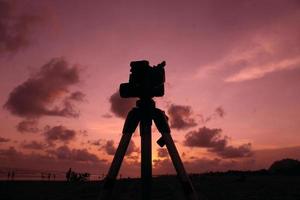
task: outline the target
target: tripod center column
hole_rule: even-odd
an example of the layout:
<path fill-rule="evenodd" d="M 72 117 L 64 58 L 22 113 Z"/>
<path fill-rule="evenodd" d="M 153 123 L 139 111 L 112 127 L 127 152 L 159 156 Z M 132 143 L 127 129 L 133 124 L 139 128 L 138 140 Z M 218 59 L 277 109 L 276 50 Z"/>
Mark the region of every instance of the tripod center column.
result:
<path fill-rule="evenodd" d="M 141 110 L 140 132 L 141 138 L 141 169 L 142 191 L 142 200 L 151 200 L 152 180 L 152 142 L 151 133 L 152 117 L 152 113 L 153 109 L 155 106 L 154 101 L 151 99 L 147 99 L 145 100 L 140 100 L 137 105 Z"/>

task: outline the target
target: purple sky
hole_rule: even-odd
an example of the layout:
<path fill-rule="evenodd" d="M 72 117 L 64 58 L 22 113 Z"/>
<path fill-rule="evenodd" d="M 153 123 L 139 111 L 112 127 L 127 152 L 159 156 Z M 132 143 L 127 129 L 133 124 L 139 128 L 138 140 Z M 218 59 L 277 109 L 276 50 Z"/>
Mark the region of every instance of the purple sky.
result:
<path fill-rule="evenodd" d="M 255 169 L 269 166 L 274 160 L 289 157 L 300 159 L 300 92 L 300 3 L 296 0 L 261 0 L 251 1 L 241 0 L 161 1 L 30 1 L 6 1 L 0 0 L 0 102 L 3 107 L 0 111 L 0 158 L 4 161 L 0 164 L 4 167 L 57 168 L 64 170 L 71 166 L 77 169 L 86 169 L 99 173 L 105 173 L 119 140 L 124 120 L 124 115 L 134 104 L 134 100 L 120 99 L 116 93 L 120 83 L 128 81 L 130 61 L 147 59 L 152 66 L 166 60 L 166 92 L 164 97 L 155 99 L 158 107 L 165 110 L 170 119 L 173 137 L 189 172 L 201 172 L 209 170 L 244 169 Z M 136 133 L 123 167 L 123 172 L 136 177 L 139 173 L 140 145 L 138 133 Z M 154 172 L 159 173 L 169 172 L 170 161 L 153 141 Z M 154 141 L 160 137 L 154 127 L 153 137 Z"/>

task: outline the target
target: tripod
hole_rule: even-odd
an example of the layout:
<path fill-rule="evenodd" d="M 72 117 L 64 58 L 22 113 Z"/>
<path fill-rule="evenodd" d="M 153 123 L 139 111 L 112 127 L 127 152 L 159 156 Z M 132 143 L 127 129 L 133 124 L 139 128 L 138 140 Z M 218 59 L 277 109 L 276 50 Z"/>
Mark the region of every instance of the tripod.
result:
<path fill-rule="evenodd" d="M 142 191 L 142 200 L 150 200 L 151 198 L 152 167 L 152 158 L 151 131 L 152 119 L 162 136 L 157 142 L 162 148 L 165 144 L 167 148 L 181 184 L 187 200 L 198 200 L 197 195 L 191 182 L 186 172 L 170 133 L 170 128 L 167 121 L 168 119 L 163 111 L 155 107 L 155 102 L 150 98 L 143 99 L 138 100 L 135 107 L 128 114 L 122 132 L 123 134 L 114 157 L 110 168 L 103 184 L 102 192 L 100 195 L 100 200 L 106 200 L 111 199 L 112 191 L 122 162 L 131 138 L 131 137 L 140 122 L 141 148 L 141 169 Z"/>

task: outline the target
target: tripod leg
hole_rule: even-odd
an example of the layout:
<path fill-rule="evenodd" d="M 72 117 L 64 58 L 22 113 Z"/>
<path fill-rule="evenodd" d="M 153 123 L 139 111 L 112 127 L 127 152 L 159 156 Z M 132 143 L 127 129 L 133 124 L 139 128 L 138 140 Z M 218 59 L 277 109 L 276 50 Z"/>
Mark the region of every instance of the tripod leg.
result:
<path fill-rule="evenodd" d="M 187 173 L 186 172 L 178 152 L 170 133 L 170 129 L 167 121 L 167 117 L 163 111 L 159 109 L 156 109 L 153 118 L 156 125 L 159 131 L 162 135 L 163 142 L 159 141 L 166 145 L 170 156 L 176 171 L 179 179 L 182 185 L 183 189 L 185 195 L 188 200 L 198 200 L 197 194 L 195 191 L 191 181 Z"/>
<path fill-rule="evenodd" d="M 133 108 L 128 114 L 123 128 L 123 132 L 122 137 L 119 144 L 112 162 L 107 175 L 104 181 L 102 190 L 99 199 L 102 200 L 110 200 L 115 182 L 122 163 L 124 157 L 132 135 L 138 125 L 140 118 L 139 111 L 135 108 Z"/>

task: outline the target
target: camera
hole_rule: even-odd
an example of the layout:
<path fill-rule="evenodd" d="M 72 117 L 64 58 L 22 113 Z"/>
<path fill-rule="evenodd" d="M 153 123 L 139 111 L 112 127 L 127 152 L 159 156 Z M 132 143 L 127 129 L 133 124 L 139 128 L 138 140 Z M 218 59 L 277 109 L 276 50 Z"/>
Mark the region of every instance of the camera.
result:
<path fill-rule="evenodd" d="M 121 97 L 125 98 L 134 97 L 145 98 L 160 97 L 164 95 L 164 91 L 165 73 L 164 67 L 167 63 L 164 61 L 156 66 L 151 67 L 146 59 L 140 61 L 132 61 L 130 64 L 131 69 L 130 71 L 131 73 L 129 77 L 129 82 L 120 84 L 119 92 Z"/>

